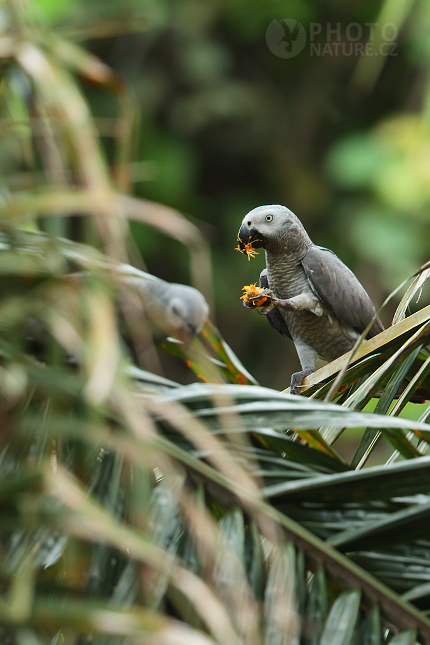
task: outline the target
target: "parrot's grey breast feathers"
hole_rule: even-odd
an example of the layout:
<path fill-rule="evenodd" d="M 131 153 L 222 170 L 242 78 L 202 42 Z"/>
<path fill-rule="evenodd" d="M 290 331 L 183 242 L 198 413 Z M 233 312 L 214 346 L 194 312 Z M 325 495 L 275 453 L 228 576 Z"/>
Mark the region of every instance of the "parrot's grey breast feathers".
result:
<path fill-rule="evenodd" d="M 362 333 L 375 314 L 375 308 L 369 296 L 352 271 L 331 251 L 313 244 L 301 262 L 312 290 L 318 297 L 334 314 L 340 321 Z M 377 317 L 366 337 L 370 338 L 384 330 L 380 320 Z"/>

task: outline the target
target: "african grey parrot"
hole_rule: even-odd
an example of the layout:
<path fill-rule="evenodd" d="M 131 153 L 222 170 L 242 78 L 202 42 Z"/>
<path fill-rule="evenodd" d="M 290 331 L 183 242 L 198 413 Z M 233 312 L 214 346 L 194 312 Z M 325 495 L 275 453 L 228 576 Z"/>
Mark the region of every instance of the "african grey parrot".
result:
<path fill-rule="evenodd" d="M 330 362 L 351 349 L 357 339 L 376 315 L 375 308 L 367 293 L 351 270 L 330 250 L 314 245 L 297 216 L 284 206 L 278 205 L 256 207 L 246 215 L 242 222 L 238 236 L 240 250 L 246 252 L 245 245 L 265 249 L 267 273 L 262 272 L 261 286 L 269 285 L 266 294 L 270 296 L 270 304 L 261 311 L 268 316 L 271 323 L 280 333 L 293 339 L 303 370 L 292 375 L 291 392 L 297 394 L 305 377 L 315 371 L 316 358 L 320 357 Z M 371 338 L 385 329 L 377 316 L 365 338 Z"/>
<path fill-rule="evenodd" d="M 149 319 L 166 334 L 178 337 L 185 343 L 189 343 L 195 335 L 200 332 L 209 312 L 209 307 L 203 295 L 196 289 L 190 286 L 176 283 L 170 283 L 125 264 L 118 266 L 118 272 L 121 280 L 134 287 L 141 296 L 145 312 Z"/>

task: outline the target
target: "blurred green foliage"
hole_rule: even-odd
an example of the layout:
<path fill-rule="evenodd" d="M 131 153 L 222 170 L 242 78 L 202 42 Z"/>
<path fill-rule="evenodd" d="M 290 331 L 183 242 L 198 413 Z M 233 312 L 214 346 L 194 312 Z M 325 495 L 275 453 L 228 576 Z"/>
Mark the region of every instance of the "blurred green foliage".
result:
<path fill-rule="evenodd" d="M 357 274 L 378 306 L 388 293 L 428 259 L 430 181 L 429 90 L 428 82 L 430 13 L 426 2 L 357 2 L 347 5 L 307 0 L 261 2 L 236 0 L 150 0 L 57 2 L 36 0 L 31 8 L 40 22 L 82 43 L 122 75 L 131 89 L 138 104 L 139 120 L 135 135 L 131 175 L 134 194 L 171 205 L 198 220 L 213 249 L 217 323 L 227 341 L 261 383 L 279 388 L 285 387 L 298 364 L 293 345 L 276 336 L 264 319 L 242 308 L 239 298 L 242 286 L 256 280 L 264 262 L 262 254 L 251 264 L 233 250 L 239 224 L 246 211 L 262 203 L 283 203 L 297 213 L 315 242 L 333 249 Z M 188 281 L 181 246 L 135 224 L 131 231 L 150 271 L 166 279 Z M 266 45 L 265 32 L 271 20 L 290 17 L 302 23 L 309 39 L 302 53 L 287 60 L 275 56 Z M 393 55 L 362 57 L 333 51 L 333 43 L 347 44 L 350 23 L 362 26 L 361 42 L 374 37 L 375 49 L 383 36 L 381 26 L 393 22 L 398 28 Z M 112 121 L 119 109 L 108 92 L 82 83 L 103 137 L 106 153 L 112 152 Z M 23 151 L 8 137 L 0 142 L 1 168 L 9 174 L 22 169 Z M 309 35 L 320 28 L 314 42 L 323 46 L 326 55 L 311 53 Z M 7 106 L 15 121 L 22 108 L 11 95 Z M 385 324 L 390 324 L 394 306 L 381 314 Z M 378 23 L 372 34 L 366 23 Z M 427 303 L 429 295 L 425 292 L 419 305 Z M 17 72 L 15 83 L 25 85 Z"/>

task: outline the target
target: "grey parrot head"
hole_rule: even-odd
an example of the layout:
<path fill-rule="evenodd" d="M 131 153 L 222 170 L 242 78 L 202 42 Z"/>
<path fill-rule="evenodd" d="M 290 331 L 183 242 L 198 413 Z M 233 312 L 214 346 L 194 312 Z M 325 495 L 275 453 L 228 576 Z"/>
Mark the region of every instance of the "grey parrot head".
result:
<path fill-rule="evenodd" d="M 209 306 L 201 292 L 191 286 L 174 283 L 170 283 L 134 268 L 124 264 L 121 268 L 121 276 L 125 283 L 131 285 L 142 296 L 145 314 L 152 325 L 159 330 L 163 331 L 167 336 L 175 336 L 188 345 L 201 330 L 209 314 Z"/>
<path fill-rule="evenodd" d="M 238 233 L 239 246 L 242 251 L 246 245 L 251 243 L 254 248 L 277 249 L 281 248 L 288 253 L 296 252 L 304 246 L 307 248 L 312 243 L 300 221 L 294 213 L 284 206 L 280 205 L 264 205 L 251 210 L 244 218 Z"/>
<path fill-rule="evenodd" d="M 168 290 L 168 296 L 166 304 L 166 320 L 163 322 L 167 332 L 178 337 L 187 344 L 191 341 L 194 336 L 200 332 L 207 317 L 209 312 L 208 304 L 202 294 L 197 290 L 186 285 L 176 284 L 171 284 Z"/>

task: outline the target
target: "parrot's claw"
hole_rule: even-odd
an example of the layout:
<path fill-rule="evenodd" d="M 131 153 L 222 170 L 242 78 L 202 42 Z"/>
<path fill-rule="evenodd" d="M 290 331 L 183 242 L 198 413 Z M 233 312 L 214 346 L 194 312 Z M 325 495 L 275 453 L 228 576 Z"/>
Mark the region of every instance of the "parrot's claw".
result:
<path fill-rule="evenodd" d="M 270 308 L 276 307 L 280 307 L 285 309 L 292 310 L 296 308 L 293 302 L 288 299 L 282 300 L 277 298 L 274 293 L 270 288 L 266 288 L 256 296 L 249 299 L 252 300 L 265 296 L 270 302 Z"/>
<path fill-rule="evenodd" d="M 295 395 L 300 394 L 301 390 L 303 386 L 303 382 L 306 377 L 316 370 L 311 368 L 312 369 L 307 369 L 300 372 L 297 372 L 292 375 L 291 380 L 290 389 L 290 393 Z"/>
<path fill-rule="evenodd" d="M 271 300 L 272 301 L 274 297 L 273 291 L 270 289 L 263 289 L 265 290 L 261 291 L 257 294 L 256 295 L 249 298 L 250 301 L 257 300 L 258 300 L 265 296 Z"/>
<path fill-rule="evenodd" d="M 279 307 L 283 308 L 287 310 L 295 310 L 296 308 L 293 302 L 287 299 L 285 300 L 278 299 L 274 294 L 274 293 L 271 289 L 267 288 L 256 296 L 249 298 L 250 301 L 255 300 L 262 297 L 262 296 L 266 297 L 269 303 L 262 311 L 263 315 L 275 307 Z M 264 310 L 267 309 L 267 311 Z"/>
<path fill-rule="evenodd" d="M 258 310 L 258 313 L 261 315 L 266 315 L 271 311 L 273 310 L 275 306 L 272 301 L 269 305 L 263 307 L 262 309 Z"/>

